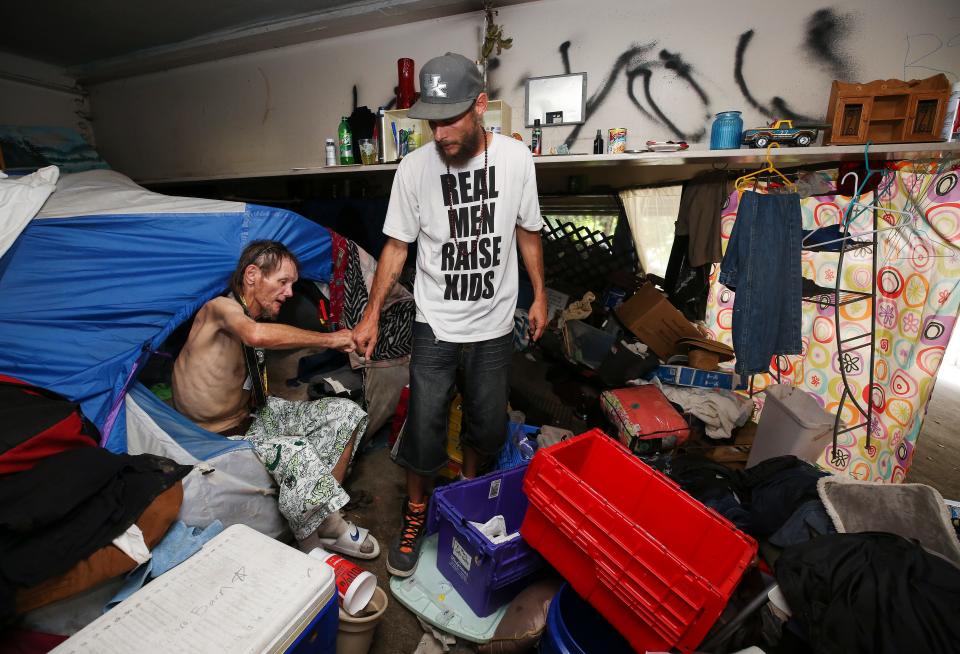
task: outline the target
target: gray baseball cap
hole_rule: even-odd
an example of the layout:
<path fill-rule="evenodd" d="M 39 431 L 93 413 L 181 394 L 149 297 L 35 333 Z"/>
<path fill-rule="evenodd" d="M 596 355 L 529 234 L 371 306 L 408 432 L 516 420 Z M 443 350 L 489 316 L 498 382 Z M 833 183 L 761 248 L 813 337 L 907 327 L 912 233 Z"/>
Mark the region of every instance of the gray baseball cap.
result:
<path fill-rule="evenodd" d="M 483 81 L 476 64 L 462 55 L 448 52 L 444 55 L 431 59 L 420 70 L 420 99 L 408 110 L 408 117 L 429 120 L 445 120 L 456 117 L 469 109 L 483 89 Z"/>

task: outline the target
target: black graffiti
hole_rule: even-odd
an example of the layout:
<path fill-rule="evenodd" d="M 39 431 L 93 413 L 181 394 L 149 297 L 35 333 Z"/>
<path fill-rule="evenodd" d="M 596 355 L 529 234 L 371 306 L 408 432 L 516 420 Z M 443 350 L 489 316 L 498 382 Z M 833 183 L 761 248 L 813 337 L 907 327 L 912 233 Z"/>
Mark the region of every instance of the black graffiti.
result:
<path fill-rule="evenodd" d="M 754 30 L 750 29 L 740 35 L 735 52 L 734 79 L 742 95 L 752 107 L 768 118 L 785 118 L 800 121 L 814 122 L 812 118 L 800 114 L 789 107 L 785 100 L 778 96 L 772 98 L 770 107 L 761 104 L 752 94 L 743 75 L 743 67 L 746 50 L 754 35 Z"/>
<path fill-rule="evenodd" d="M 673 123 L 660 108 L 653 98 L 651 91 L 651 80 L 653 75 L 653 71 L 645 67 L 640 67 L 636 71 L 632 71 L 629 75 L 630 79 L 630 88 L 628 94 L 635 106 L 640 106 L 632 88 L 633 80 L 637 75 L 642 76 L 644 93 L 645 97 L 657 119 L 671 131 L 678 138 L 682 140 L 689 140 L 695 142 L 699 142 L 706 133 L 706 129 L 702 128 L 693 134 L 686 134 Z"/>
<path fill-rule="evenodd" d="M 571 45 L 571 41 L 568 40 L 561 44 L 559 49 L 561 56 L 565 73 L 566 74 L 571 74 L 571 68 L 569 56 L 569 49 Z"/>
<path fill-rule="evenodd" d="M 658 45 L 657 41 L 633 45 L 619 54 L 598 88 L 586 101 L 584 123 L 573 127 L 564 142 L 571 148 L 587 122 L 606 101 L 623 73 L 628 98 L 633 107 L 643 116 L 664 126 L 677 139 L 697 143 L 705 137 L 707 130 L 705 124 L 696 129 L 683 129 L 654 96 L 653 83 L 656 74 L 665 72 L 680 80 L 696 94 L 704 110 L 704 117 L 707 122 L 712 114 L 710 98 L 698 80 L 694 67 L 684 59 L 681 53 L 662 48 L 655 59 L 652 54 Z M 856 64 L 842 49 L 842 44 L 853 29 L 853 14 L 837 14 L 833 9 L 823 8 L 812 13 L 807 19 L 803 43 L 804 50 L 811 60 L 838 78 L 850 78 L 856 70 Z M 815 122 L 819 120 L 795 111 L 784 98 L 775 95 L 766 103 L 761 102 L 752 92 L 744 75 L 744 64 L 748 48 L 755 34 L 754 29 L 749 29 L 738 36 L 735 52 L 733 77 L 738 89 L 748 105 L 767 118 L 784 118 L 802 122 Z M 569 75 L 572 70 L 570 55 L 571 40 L 560 43 L 558 50 L 564 72 Z M 500 89 L 491 85 L 492 73 L 500 67 L 500 59 L 495 57 L 487 61 L 489 97 L 498 97 Z M 395 107 L 398 90 L 395 86 L 393 97 L 381 105 L 387 110 Z M 525 73 L 517 82 L 515 89 L 523 88 L 530 73 Z M 352 105 L 355 110 L 358 104 L 358 92 L 355 84 L 352 95 Z"/>
<path fill-rule="evenodd" d="M 680 54 L 672 53 L 665 49 L 660 51 L 659 56 L 665 68 L 674 72 L 677 76 L 686 81 L 697 93 L 705 105 L 710 105 L 709 97 L 699 85 L 692 77 L 692 67 L 688 64 L 684 62 Z"/>
<path fill-rule="evenodd" d="M 850 80 L 854 78 L 856 66 L 841 50 L 842 45 L 852 30 L 853 19 L 851 14 L 839 15 L 829 8 L 824 8 L 814 12 L 807 21 L 804 48 L 809 57 L 837 79 Z"/>
<path fill-rule="evenodd" d="M 620 54 L 598 90 L 587 99 L 584 120 L 588 121 L 593 114 L 606 100 L 622 72 L 625 76 L 628 97 L 633 106 L 643 115 L 664 125 L 678 139 L 696 142 L 702 139 L 706 132 L 705 128 L 690 132 L 686 132 L 673 122 L 654 97 L 651 82 L 656 70 L 667 70 L 688 84 L 700 98 L 705 107 L 709 107 L 709 97 L 694 79 L 692 66 L 686 63 L 679 54 L 663 49 L 656 60 L 649 57 L 658 44 L 655 40 L 646 44 L 634 45 Z M 568 147 L 572 147 L 584 125 L 576 125 L 564 141 Z M 560 47 L 560 53 L 566 70 L 570 70 L 568 56 L 570 41 L 565 41 Z M 642 77 L 643 101 L 637 94 L 635 81 Z"/>
<path fill-rule="evenodd" d="M 382 103 L 377 107 L 381 107 L 385 110 L 393 109 L 396 103 L 396 96 L 399 92 L 399 87 L 394 87 L 394 96 L 387 102 Z M 352 88 L 352 100 L 351 105 L 352 109 L 351 113 L 357 109 L 359 104 L 358 99 L 358 87 L 355 83 Z"/>

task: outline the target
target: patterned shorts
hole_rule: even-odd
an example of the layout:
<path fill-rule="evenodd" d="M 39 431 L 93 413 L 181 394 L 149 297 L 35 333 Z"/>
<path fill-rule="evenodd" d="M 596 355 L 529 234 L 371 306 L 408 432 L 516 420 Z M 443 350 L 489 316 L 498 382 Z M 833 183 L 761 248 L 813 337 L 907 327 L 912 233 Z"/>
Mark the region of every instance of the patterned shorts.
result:
<path fill-rule="evenodd" d="M 259 411 L 245 435 L 229 438 L 251 441 L 261 461 L 279 486 L 279 510 L 288 522 L 296 538 L 301 540 L 312 534 L 327 516 L 341 509 L 350 498 L 331 473 L 352 438 L 355 449 L 367 426 L 367 415 L 357 404 L 349 400 L 336 398 L 294 402 L 271 396 L 267 398 L 267 404 Z"/>

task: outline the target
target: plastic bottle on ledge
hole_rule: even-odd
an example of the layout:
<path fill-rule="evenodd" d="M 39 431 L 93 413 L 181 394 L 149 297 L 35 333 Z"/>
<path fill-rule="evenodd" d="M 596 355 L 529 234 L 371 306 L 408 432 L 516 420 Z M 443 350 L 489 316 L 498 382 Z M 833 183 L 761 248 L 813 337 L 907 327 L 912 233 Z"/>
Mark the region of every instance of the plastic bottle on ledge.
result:
<path fill-rule="evenodd" d="M 350 165 L 354 164 L 353 147 L 352 134 L 347 117 L 343 117 L 339 126 L 338 133 L 340 152 L 339 160 L 341 165 Z"/>
<path fill-rule="evenodd" d="M 540 155 L 542 150 L 542 132 L 540 119 L 535 119 L 531 139 L 531 150 L 534 156 Z"/>
<path fill-rule="evenodd" d="M 385 125 L 384 116 L 384 109 L 382 106 L 378 108 L 375 126 L 375 136 L 377 151 L 377 163 L 384 163 L 384 139 L 385 135 L 384 130 Z"/>
<path fill-rule="evenodd" d="M 337 163 L 336 146 L 333 138 L 327 138 L 325 142 L 325 166 L 335 166 Z"/>

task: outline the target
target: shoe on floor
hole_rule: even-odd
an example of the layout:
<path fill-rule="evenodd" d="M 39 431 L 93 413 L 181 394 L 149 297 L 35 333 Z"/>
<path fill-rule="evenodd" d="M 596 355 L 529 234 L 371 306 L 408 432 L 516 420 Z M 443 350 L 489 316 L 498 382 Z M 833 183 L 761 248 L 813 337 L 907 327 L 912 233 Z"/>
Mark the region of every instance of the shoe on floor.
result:
<path fill-rule="evenodd" d="M 401 533 L 392 541 L 388 556 L 386 568 L 393 575 L 400 577 L 407 577 L 412 575 L 416 569 L 425 532 L 427 512 L 427 502 L 415 508 L 406 497 L 404 500 Z"/>
<path fill-rule="evenodd" d="M 362 559 L 373 559 L 380 555 L 379 542 L 370 534 L 368 529 L 359 527 L 346 520 L 347 529 L 337 537 L 318 537 L 321 546 L 328 551 Z"/>

